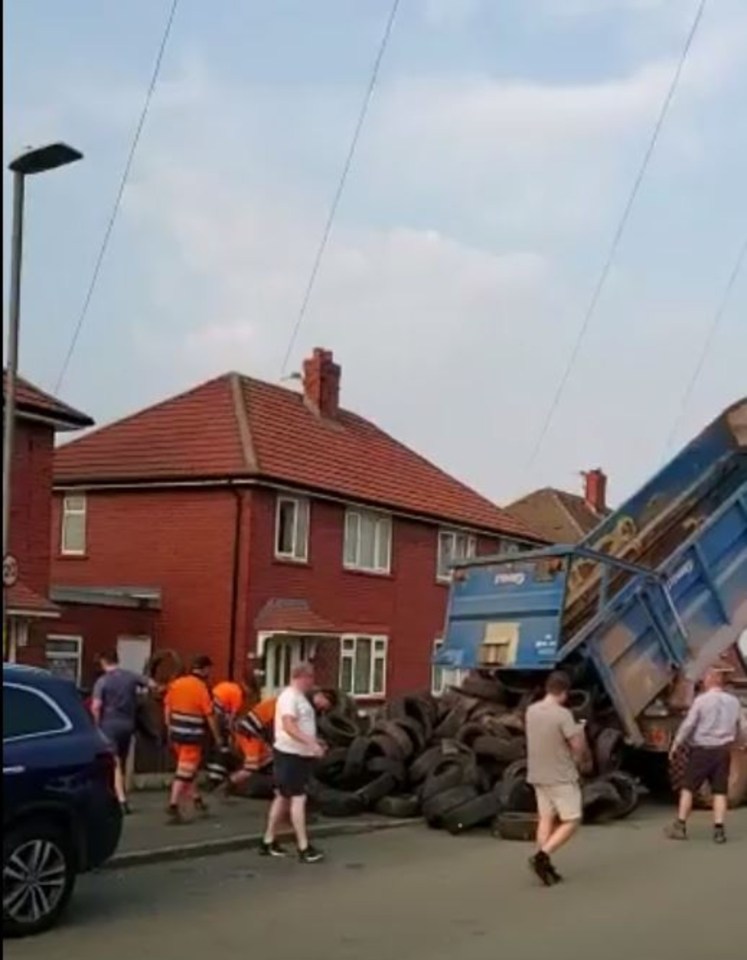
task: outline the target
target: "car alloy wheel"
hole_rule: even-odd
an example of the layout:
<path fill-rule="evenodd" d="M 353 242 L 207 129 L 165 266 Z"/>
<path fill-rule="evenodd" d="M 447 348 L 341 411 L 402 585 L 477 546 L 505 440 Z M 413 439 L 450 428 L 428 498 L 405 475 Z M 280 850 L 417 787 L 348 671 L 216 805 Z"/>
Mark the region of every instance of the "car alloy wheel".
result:
<path fill-rule="evenodd" d="M 58 845 L 48 838 L 28 840 L 15 849 L 5 862 L 3 872 L 3 914 L 20 926 L 37 925 L 57 909 L 66 891 L 67 883 L 67 863 L 64 853 Z"/>

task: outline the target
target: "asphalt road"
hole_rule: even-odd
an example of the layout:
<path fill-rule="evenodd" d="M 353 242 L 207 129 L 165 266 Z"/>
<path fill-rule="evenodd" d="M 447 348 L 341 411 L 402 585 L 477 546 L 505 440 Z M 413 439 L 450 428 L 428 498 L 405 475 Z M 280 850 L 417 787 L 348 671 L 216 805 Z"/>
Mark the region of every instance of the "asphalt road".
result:
<path fill-rule="evenodd" d="M 265 960 L 401 960 L 597 960 L 734 960 L 746 954 L 747 810 L 733 816 L 729 846 L 713 846 L 705 818 L 695 825 L 687 845 L 662 839 L 663 815 L 655 810 L 627 823 L 587 829 L 558 862 L 568 877 L 564 885 L 550 889 L 537 887 L 525 867 L 529 847 L 476 835 L 454 838 L 417 826 L 381 833 L 328 840 L 328 863 L 305 867 L 293 861 L 263 861 L 252 852 L 103 873 L 82 879 L 66 924 L 43 937 L 6 944 L 7 958 L 50 960 L 127 960 L 148 955 L 165 960 L 259 955 Z"/>

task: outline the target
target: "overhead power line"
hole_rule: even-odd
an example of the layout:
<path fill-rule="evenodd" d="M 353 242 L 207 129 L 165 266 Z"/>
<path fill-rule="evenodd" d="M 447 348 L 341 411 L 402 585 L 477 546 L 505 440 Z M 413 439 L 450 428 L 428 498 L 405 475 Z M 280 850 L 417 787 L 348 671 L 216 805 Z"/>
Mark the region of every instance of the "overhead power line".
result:
<path fill-rule="evenodd" d="M 94 295 L 127 183 L 128 183 L 133 163 L 149 111 L 180 0 L 172 0 L 153 68 L 142 109 L 133 137 L 116 195 L 112 211 L 106 226 L 93 271 L 73 332 L 69 346 L 56 383 L 55 394 L 60 391 L 73 356 Z"/>
<path fill-rule="evenodd" d="M 329 210 L 295 322 L 291 332 L 281 368 L 281 377 L 286 374 L 288 364 L 299 332 L 307 311 L 340 202 L 352 164 L 378 78 L 382 61 L 388 45 L 401 0 L 394 0 L 385 27 L 368 83 L 349 147 Z"/>
<path fill-rule="evenodd" d="M 670 108 L 692 45 L 703 17 L 707 0 L 701 0 L 687 37 L 640 166 L 611 242 L 607 255 L 584 316 L 568 361 L 557 387 L 526 466 L 527 471 L 534 465 L 546 438 L 580 353 L 581 347 L 597 307 L 610 272 L 637 196 L 643 182 Z"/>
<path fill-rule="evenodd" d="M 688 405 L 695 388 L 699 380 L 721 324 L 731 300 L 731 296 L 747 257 L 747 236 L 739 251 L 736 261 L 727 281 L 725 289 L 708 329 L 694 369 L 683 394 L 679 409 L 667 441 L 667 450 L 671 450 L 674 443 Z"/>

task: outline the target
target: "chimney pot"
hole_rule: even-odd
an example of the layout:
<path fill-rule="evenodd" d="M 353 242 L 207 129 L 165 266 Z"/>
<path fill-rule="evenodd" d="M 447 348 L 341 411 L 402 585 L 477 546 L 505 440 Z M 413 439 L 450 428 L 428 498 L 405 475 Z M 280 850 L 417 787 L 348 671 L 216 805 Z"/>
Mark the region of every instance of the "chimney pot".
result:
<path fill-rule="evenodd" d="M 325 418 L 333 419 L 337 417 L 339 410 L 339 403 L 341 368 L 334 360 L 332 351 L 316 347 L 311 356 L 305 360 L 303 366 L 303 381 L 304 395 L 307 403 L 316 413 Z"/>
<path fill-rule="evenodd" d="M 587 504 L 597 515 L 602 515 L 607 511 L 606 492 L 608 477 L 600 467 L 583 473 L 585 489 L 584 490 L 584 497 Z"/>

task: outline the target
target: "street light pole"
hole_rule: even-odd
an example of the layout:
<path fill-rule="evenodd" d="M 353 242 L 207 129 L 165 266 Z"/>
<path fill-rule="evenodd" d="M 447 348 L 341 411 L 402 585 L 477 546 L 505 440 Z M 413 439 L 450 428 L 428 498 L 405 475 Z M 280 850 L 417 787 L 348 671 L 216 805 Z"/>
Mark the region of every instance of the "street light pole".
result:
<path fill-rule="evenodd" d="M 12 466 L 13 462 L 19 346 L 22 255 L 23 254 L 25 181 L 27 176 L 46 172 L 82 159 L 82 154 L 66 144 L 58 142 L 28 151 L 14 159 L 8 166 L 13 175 L 13 203 L 7 356 L 7 370 L 4 380 L 4 418 L 2 491 L 3 501 L 2 517 L 4 594 L 5 598 L 6 561 L 10 570 L 15 566 L 9 556 L 12 509 Z M 7 613 L 7 603 L 3 603 L 4 654 L 6 643 L 11 644 Z"/>
<path fill-rule="evenodd" d="M 3 559 L 8 555 L 11 501 L 12 465 L 14 442 L 20 311 L 21 277 L 23 246 L 23 229 L 25 182 L 25 174 L 19 171 L 13 171 L 13 194 L 9 305 L 9 319 L 7 353 L 7 368 L 4 403 L 3 466 Z"/>

